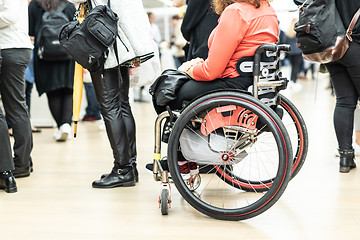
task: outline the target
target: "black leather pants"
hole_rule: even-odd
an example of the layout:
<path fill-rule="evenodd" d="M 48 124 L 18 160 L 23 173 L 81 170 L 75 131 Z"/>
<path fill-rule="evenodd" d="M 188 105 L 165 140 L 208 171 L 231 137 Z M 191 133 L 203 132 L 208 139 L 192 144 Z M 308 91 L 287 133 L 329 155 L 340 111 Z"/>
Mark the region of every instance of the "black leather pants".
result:
<path fill-rule="evenodd" d="M 129 69 L 124 67 L 120 67 L 120 72 L 118 68 L 106 69 L 103 72 L 93 73 L 91 75 L 97 99 L 99 103 L 99 108 L 104 120 L 109 141 L 113 152 L 114 160 L 114 164 L 122 168 L 130 165 L 136 161 L 136 148 L 135 127 L 135 123 L 129 102 L 128 92 L 129 94 Z"/>

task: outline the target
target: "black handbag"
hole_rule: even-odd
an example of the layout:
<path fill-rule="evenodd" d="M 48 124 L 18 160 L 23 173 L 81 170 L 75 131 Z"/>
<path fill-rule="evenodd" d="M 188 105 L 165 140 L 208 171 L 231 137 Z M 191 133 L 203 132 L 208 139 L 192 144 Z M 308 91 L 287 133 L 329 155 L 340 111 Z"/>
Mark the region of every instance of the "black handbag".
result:
<path fill-rule="evenodd" d="M 118 35 L 118 25 L 117 27 L 118 17 L 110 8 L 110 0 L 108 0 L 108 5 L 99 5 L 92 9 L 85 17 L 84 21 L 80 24 L 79 21 L 73 21 L 63 26 L 60 32 L 59 39 L 60 43 L 73 58 L 78 63 L 91 72 L 95 72 L 101 70 L 103 67 L 109 52 L 108 48 L 113 45 L 114 45 L 116 57 L 118 58 L 116 48 L 116 38 Z"/>
<path fill-rule="evenodd" d="M 155 109 L 158 113 L 157 106 L 165 106 L 169 103 L 177 98 L 176 94 L 183 84 L 192 78 L 184 72 L 172 69 L 167 69 L 161 74 L 149 88 L 149 92 L 152 96 Z"/>

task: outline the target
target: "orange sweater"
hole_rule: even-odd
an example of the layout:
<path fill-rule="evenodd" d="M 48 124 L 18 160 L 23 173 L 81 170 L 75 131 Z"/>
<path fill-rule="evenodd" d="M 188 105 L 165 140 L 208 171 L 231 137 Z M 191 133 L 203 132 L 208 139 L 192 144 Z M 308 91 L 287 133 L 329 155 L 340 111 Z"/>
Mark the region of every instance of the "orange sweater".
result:
<path fill-rule="evenodd" d="M 232 78 L 240 76 L 236 70 L 236 63 L 239 58 L 246 56 L 250 56 L 254 55 L 256 49 L 261 45 L 267 43 L 274 43 L 278 42 L 278 36 L 279 32 L 277 16 L 273 8 L 267 4 L 262 4 L 259 8 L 247 3 L 233 3 L 224 10 L 219 19 L 217 27 L 213 30 L 208 41 L 209 51 L 208 57 L 205 62 L 195 65 L 193 71 L 194 79 L 198 81 L 210 81 L 215 79 L 228 77 Z"/>

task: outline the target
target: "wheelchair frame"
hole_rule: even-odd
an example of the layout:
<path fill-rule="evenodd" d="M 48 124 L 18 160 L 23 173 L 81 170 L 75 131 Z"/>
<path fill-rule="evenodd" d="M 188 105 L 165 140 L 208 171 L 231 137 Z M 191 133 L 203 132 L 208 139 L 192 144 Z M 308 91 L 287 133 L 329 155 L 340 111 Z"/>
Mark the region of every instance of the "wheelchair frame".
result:
<path fill-rule="evenodd" d="M 155 181 L 161 181 L 161 188 L 159 196 L 159 206 L 163 215 L 167 215 L 169 210 L 171 207 L 171 193 L 170 184 L 172 181 L 169 177 L 169 173 L 163 169 L 160 162 L 161 158 L 161 136 L 162 134 L 161 129 L 162 123 L 165 118 L 170 118 L 169 123 L 173 122 L 173 119 L 179 117 L 181 113 L 176 111 L 172 111 L 168 108 L 166 109 L 169 110 L 162 113 L 156 118 L 154 131 L 155 139 L 153 159 L 153 177 Z M 260 81 L 260 76 L 267 76 L 269 72 L 268 71 L 267 65 L 261 62 L 261 55 L 265 52 L 269 52 L 276 55 L 276 61 L 272 64 L 277 64 L 276 68 L 278 71 L 278 59 L 280 51 L 290 51 L 290 46 L 288 45 L 264 44 L 259 47 L 254 54 L 253 69 L 253 97 L 258 100 L 259 96 L 259 89 L 266 87 L 282 87 L 287 85 L 287 79 L 281 77 L 281 72 L 276 72 L 275 81 L 272 77 L 269 81 Z M 230 219 L 226 217 L 220 217 L 212 215 L 212 217 L 227 220 L 239 220 L 255 216 L 255 215 L 250 215 L 244 218 L 240 216 L 231 217 Z M 241 94 L 245 94 L 238 91 L 232 91 L 241 96 Z M 306 145 L 307 143 L 307 131 L 306 133 Z M 199 174 L 199 185 L 201 181 Z M 282 134 L 287 135 L 286 131 Z M 196 190 L 195 186 L 192 191 Z M 302 162 L 299 167 L 301 168 Z M 202 211 L 206 214 L 207 212 Z"/>

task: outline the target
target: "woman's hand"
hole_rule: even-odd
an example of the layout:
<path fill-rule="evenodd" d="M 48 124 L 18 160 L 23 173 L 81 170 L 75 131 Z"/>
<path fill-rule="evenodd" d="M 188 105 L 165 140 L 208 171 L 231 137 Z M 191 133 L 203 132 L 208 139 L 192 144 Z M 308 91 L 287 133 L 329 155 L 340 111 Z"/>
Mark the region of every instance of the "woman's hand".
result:
<path fill-rule="evenodd" d="M 183 63 L 178 69 L 180 71 L 182 71 L 186 73 L 191 77 L 194 78 L 193 73 L 193 67 L 198 64 L 201 63 L 202 63 L 205 61 L 201 58 L 195 58 L 197 59 L 193 59 L 189 61 Z"/>

